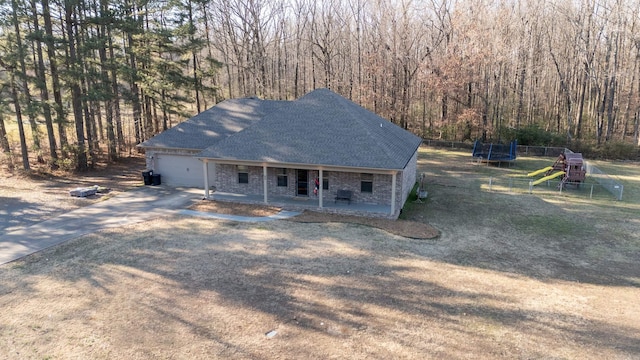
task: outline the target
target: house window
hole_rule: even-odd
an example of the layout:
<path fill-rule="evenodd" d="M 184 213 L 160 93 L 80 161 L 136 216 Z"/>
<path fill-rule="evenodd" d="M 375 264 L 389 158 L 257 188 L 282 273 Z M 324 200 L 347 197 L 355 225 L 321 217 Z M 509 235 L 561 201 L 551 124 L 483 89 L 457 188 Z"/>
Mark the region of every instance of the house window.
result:
<path fill-rule="evenodd" d="M 239 165 L 237 166 L 238 178 L 238 183 L 245 184 L 247 184 L 249 181 L 248 167 L 245 165 Z"/>
<path fill-rule="evenodd" d="M 361 174 L 361 192 L 364 193 L 372 193 L 373 191 L 373 174 L 363 174 L 365 173 Z"/>
<path fill-rule="evenodd" d="M 285 168 L 281 168 L 277 169 L 277 186 L 280 187 L 287 187 L 288 185 L 287 169 Z"/>

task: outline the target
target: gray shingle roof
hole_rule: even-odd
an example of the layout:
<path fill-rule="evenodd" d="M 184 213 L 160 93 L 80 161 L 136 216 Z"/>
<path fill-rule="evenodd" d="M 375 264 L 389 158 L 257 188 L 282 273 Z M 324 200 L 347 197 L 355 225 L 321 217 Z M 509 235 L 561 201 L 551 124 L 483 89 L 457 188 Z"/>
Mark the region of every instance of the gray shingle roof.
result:
<path fill-rule="evenodd" d="M 226 100 L 203 112 L 155 136 L 139 145 L 144 148 L 165 148 L 184 149 L 203 150 L 219 141 L 244 129 L 269 113 L 274 111 L 287 101 L 262 100 L 253 98 L 242 98 Z"/>
<path fill-rule="evenodd" d="M 375 114 L 327 89 L 318 89 L 267 114 L 259 121 L 239 132 L 230 136 L 207 148 L 196 156 L 202 158 L 266 162 L 271 163 L 305 164 L 382 169 L 403 169 L 421 143 L 421 139 Z"/>

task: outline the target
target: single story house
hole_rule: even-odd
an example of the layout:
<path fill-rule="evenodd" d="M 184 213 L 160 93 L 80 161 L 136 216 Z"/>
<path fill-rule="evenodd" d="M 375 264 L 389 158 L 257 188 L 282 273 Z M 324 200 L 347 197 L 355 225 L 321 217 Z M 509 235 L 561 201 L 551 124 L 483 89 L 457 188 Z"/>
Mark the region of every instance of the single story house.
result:
<path fill-rule="evenodd" d="M 256 200 L 268 204 L 277 204 L 291 200 L 313 200 L 296 203 L 319 210 L 342 212 L 356 212 L 362 215 L 381 215 L 368 212 L 381 212 L 386 217 L 396 218 L 416 181 L 417 153 L 422 140 L 418 137 L 328 89 L 317 89 L 293 101 L 276 101 L 251 98 L 226 100 L 182 123 L 140 144 L 146 151 L 147 168 L 161 175 L 162 183 L 173 186 L 203 187 L 206 198 Z"/>

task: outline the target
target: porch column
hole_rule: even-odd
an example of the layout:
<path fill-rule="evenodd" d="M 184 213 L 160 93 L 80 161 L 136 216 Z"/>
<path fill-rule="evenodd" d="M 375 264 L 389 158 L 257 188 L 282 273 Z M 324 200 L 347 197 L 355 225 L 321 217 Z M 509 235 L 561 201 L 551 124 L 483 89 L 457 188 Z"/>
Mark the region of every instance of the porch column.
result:
<path fill-rule="evenodd" d="M 263 165 L 263 183 L 264 203 L 267 204 L 268 204 L 268 198 L 267 194 L 268 188 L 267 169 L 267 164 Z"/>
<path fill-rule="evenodd" d="M 396 193 L 396 188 L 397 172 L 394 171 L 392 174 L 392 181 L 391 192 L 392 190 L 391 197 L 391 215 L 395 214 Z"/>
<path fill-rule="evenodd" d="M 323 169 L 319 169 L 319 183 L 318 188 L 319 204 L 319 208 L 323 208 Z"/>
<path fill-rule="evenodd" d="M 205 199 L 209 199 L 209 187 L 208 168 L 208 160 L 204 158 L 203 163 L 204 183 L 204 187 Z"/>

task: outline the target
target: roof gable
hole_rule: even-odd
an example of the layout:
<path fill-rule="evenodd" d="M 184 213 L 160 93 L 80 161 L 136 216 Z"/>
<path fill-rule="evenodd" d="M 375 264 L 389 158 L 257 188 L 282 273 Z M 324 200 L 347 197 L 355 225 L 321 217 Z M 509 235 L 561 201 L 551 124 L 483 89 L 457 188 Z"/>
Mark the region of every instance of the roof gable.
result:
<path fill-rule="evenodd" d="M 402 169 L 411 158 L 420 144 L 422 139 L 335 93 L 327 89 L 317 89 L 298 99 L 287 103 L 275 111 L 266 115 L 258 122 L 204 150 L 197 156 L 204 158 L 281 163 L 323 165 L 383 169 Z"/>

